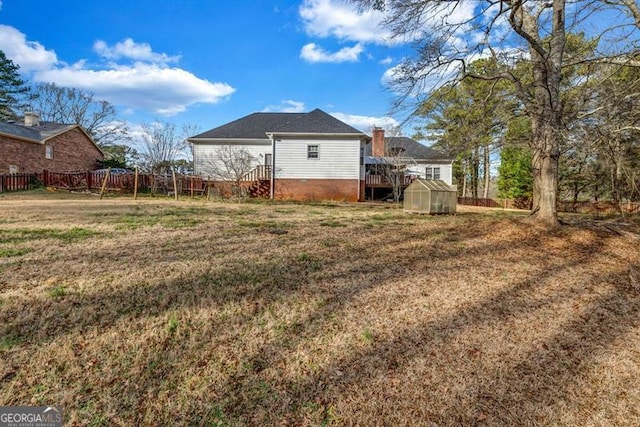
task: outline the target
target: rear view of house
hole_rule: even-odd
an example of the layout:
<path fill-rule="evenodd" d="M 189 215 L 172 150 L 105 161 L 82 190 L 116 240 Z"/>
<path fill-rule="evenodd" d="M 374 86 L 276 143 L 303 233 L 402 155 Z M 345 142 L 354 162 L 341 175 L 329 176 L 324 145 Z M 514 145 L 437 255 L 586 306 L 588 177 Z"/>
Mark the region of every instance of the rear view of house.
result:
<path fill-rule="evenodd" d="M 24 122 L 20 124 L 12 122 L 0 122 L 0 173 L 28 173 L 41 172 L 46 169 L 52 171 L 82 171 L 98 169 L 105 155 L 81 126 L 39 121 L 38 115 L 34 113 L 25 113 Z"/>
<path fill-rule="evenodd" d="M 366 197 L 373 200 L 389 198 L 395 192 L 401 192 L 409 186 L 415 179 L 440 180 L 451 186 L 453 179 L 453 159 L 446 156 L 430 147 L 424 145 L 411 138 L 403 136 L 385 137 L 385 129 L 374 127 L 372 143 L 366 147 L 365 157 L 366 179 Z"/>
<path fill-rule="evenodd" d="M 189 138 L 194 148 L 194 170 L 198 175 L 221 177 L 221 170 L 237 175 L 240 170 L 244 180 L 254 180 L 266 183 L 268 196 L 275 199 L 300 200 L 332 200 L 355 201 L 364 200 L 364 147 L 371 139 L 365 134 L 317 108 L 309 113 L 254 113 L 237 120 Z M 234 155 L 243 160 L 232 165 Z M 238 167 L 249 163 L 249 170 Z"/>

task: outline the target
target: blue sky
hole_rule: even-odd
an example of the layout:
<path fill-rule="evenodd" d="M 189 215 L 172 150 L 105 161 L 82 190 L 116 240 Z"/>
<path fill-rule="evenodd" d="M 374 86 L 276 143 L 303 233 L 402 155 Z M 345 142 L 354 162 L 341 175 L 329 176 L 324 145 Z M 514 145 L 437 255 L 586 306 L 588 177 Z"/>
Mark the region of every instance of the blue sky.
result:
<path fill-rule="evenodd" d="M 133 125 L 158 119 L 178 124 L 197 125 L 204 131 L 256 111 L 307 111 L 320 108 L 368 133 L 372 125 L 390 126 L 402 119 L 388 116 L 393 95 L 384 86 L 385 75 L 402 60 L 410 46 L 393 41 L 378 25 L 382 17 L 377 11 L 358 15 L 353 6 L 337 0 L 216 1 L 212 0 L 126 0 L 90 1 L 0 0 L 0 49 L 17 64 L 30 82 L 53 82 L 61 86 L 77 87 L 89 91 L 117 106 L 120 117 Z"/>

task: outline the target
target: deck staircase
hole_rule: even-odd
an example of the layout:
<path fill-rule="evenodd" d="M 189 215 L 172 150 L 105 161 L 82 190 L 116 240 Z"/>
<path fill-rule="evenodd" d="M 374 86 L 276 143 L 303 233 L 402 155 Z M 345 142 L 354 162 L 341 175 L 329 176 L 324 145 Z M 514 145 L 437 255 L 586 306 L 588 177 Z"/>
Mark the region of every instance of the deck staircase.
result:
<path fill-rule="evenodd" d="M 271 166 L 263 165 L 259 165 L 243 176 L 243 182 L 246 183 L 250 196 L 260 198 L 269 198 L 271 190 Z"/>

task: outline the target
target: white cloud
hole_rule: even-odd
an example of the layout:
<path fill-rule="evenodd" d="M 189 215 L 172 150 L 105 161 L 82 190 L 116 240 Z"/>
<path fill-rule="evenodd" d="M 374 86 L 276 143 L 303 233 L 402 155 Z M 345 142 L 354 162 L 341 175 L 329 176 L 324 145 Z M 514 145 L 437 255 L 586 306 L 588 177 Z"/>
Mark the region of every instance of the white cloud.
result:
<path fill-rule="evenodd" d="M 381 127 L 389 131 L 400 126 L 399 122 L 394 118 L 387 116 L 378 117 L 368 116 L 354 115 L 337 112 L 332 112 L 331 115 L 340 120 L 370 135 L 372 129 L 374 126 Z"/>
<path fill-rule="evenodd" d="M 309 43 L 301 49 L 300 57 L 305 60 L 312 63 L 323 62 L 337 63 L 346 62 L 355 62 L 359 60 L 359 56 L 363 51 L 364 49 L 360 43 L 357 44 L 352 47 L 345 47 L 336 52 L 332 53 L 326 51 L 316 44 L 314 43 Z"/>
<path fill-rule="evenodd" d="M 299 8 L 299 13 L 307 33 L 312 36 L 323 37 L 335 37 L 339 39 L 367 43 L 390 44 L 394 42 L 389 31 L 380 27 L 380 24 L 384 18 L 384 13 L 372 10 L 359 12 L 355 4 L 350 4 L 343 1 L 329 0 L 305 0 Z"/>
<path fill-rule="evenodd" d="M 180 56 L 170 56 L 164 53 L 158 53 L 154 52 L 148 43 L 137 43 L 131 38 L 126 39 L 117 43 L 113 46 L 109 46 L 106 42 L 99 40 L 95 42 L 93 47 L 95 52 L 102 57 L 108 59 L 115 60 L 123 58 L 130 59 L 136 61 L 146 61 L 158 64 L 166 64 L 179 61 Z"/>
<path fill-rule="evenodd" d="M 297 101 L 291 100 L 284 100 L 278 105 L 272 105 L 268 106 L 261 111 L 266 112 L 276 112 L 297 113 L 306 111 L 306 107 L 304 102 Z"/>
<path fill-rule="evenodd" d="M 110 47 L 103 41 L 94 42 L 94 49 L 102 58 L 110 60 L 107 64 L 100 67 L 91 64 L 90 60 L 84 59 L 70 65 L 58 60 L 55 52 L 47 49 L 38 42 L 28 41 L 25 35 L 13 27 L 0 24 L 0 49 L 5 52 L 6 56 L 21 67 L 21 72 L 26 73 L 36 82 L 50 82 L 62 86 L 73 87 L 95 93 L 98 98 L 108 101 L 120 107 L 130 115 L 136 110 L 145 110 L 156 114 L 168 116 L 183 112 L 191 105 L 199 103 L 217 103 L 231 95 L 236 90 L 226 83 L 212 82 L 201 78 L 188 71 L 175 66 L 170 68 L 167 63 L 179 61 L 179 57 L 154 52 L 148 43 L 135 43 L 130 37 Z M 127 65 L 117 62 L 124 59 L 129 60 Z"/>
<path fill-rule="evenodd" d="M 53 67 L 58 61 L 55 51 L 46 50 L 40 43 L 26 40 L 26 35 L 13 27 L 5 25 L 0 25 L 0 48 L 5 54 L 10 59 L 16 64 L 19 65 L 22 72 L 47 69 Z"/>
<path fill-rule="evenodd" d="M 393 62 L 393 58 L 389 56 L 387 56 L 387 57 L 380 61 L 378 62 L 383 65 L 388 65 L 392 63 Z"/>
<path fill-rule="evenodd" d="M 397 12 L 390 8 L 385 12 L 369 9 L 359 9 L 357 3 L 344 0 L 304 0 L 299 9 L 299 14 L 305 29 L 308 35 L 321 38 L 333 38 L 343 41 L 352 41 L 364 45 L 370 43 L 390 46 L 403 44 L 417 40 L 421 37 L 434 33 L 442 33 L 444 28 L 448 38 L 448 45 L 459 52 L 467 48 L 467 40 L 475 33 L 469 23 L 474 19 L 476 8 L 481 7 L 475 0 L 465 0 L 450 2 L 437 2 L 429 3 L 423 11 L 419 19 L 420 25 L 412 32 L 398 36 L 393 36 L 392 32 L 385 25 L 385 20 L 395 17 L 388 14 Z"/>
<path fill-rule="evenodd" d="M 63 67 L 37 72 L 34 77 L 36 81 L 47 82 L 54 82 L 61 86 L 69 86 L 94 92 L 99 98 L 130 109 L 141 109 L 168 116 L 183 112 L 190 105 L 198 103 L 215 103 L 232 94 L 236 90 L 226 83 L 213 83 L 200 78 L 185 70 L 178 68 L 168 68 L 150 64 L 137 63 L 132 66 L 119 66 L 113 69 L 101 70 L 94 70 L 82 67 Z"/>
<path fill-rule="evenodd" d="M 406 79 L 405 72 L 403 68 L 403 64 L 397 65 L 386 70 L 381 79 L 382 85 L 391 89 L 398 95 L 408 95 L 411 97 L 418 97 L 425 94 L 430 93 L 447 83 L 455 80 L 460 68 L 460 64 L 456 62 L 452 62 L 440 66 L 435 65 L 431 68 L 421 70 L 419 73 L 413 73 L 410 79 Z M 415 86 L 410 87 L 407 82 L 415 83 Z"/>

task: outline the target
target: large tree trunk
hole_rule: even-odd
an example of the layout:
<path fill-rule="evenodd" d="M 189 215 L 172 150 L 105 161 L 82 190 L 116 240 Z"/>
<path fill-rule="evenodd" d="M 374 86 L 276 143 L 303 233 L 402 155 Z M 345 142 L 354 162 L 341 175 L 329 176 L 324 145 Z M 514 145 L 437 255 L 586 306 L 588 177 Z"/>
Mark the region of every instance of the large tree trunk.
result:
<path fill-rule="evenodd" d="M 462 193 L 462 197 L 467 197 L 467 166 L 468 162 L 465 160 L 463 160 L 463 180 Z"/>
<path fill-rule="evenodd" d="M 484 178 L 483 199 L 489 199 L 490 175 L 490 153 L 489 144 L 486 144 L 483 149 L 484 151 Z"/>
<path fill-rule="evenodd" d="M 530 36 L 536 34 L 535 39 L 530 39 L 530 51 L 533 64 L 534 102 L 529 105 L 529 114 L 531 118 L 533 138 L 532 145 L 532 163 L 534 176 L 532 216 L 536 222 L 552 228 L 559 224 L 557 210 L 558 172 L 559 167 L 560 145 L 562 138 L 562 108 L 560 96 L 561 73 L 566 39 L 565 28 L 565 0 L 553 0 L 552 26 L 551 37 L 547 48 L 539 41 L 537 21 L 530 15 L 523 14 L 523 23 Z"/>
<path fill-rule="evenodd" d="M 472 157 L 471 164 L 472 165 L 471 172 L 471 189 L 473 198 L 478 198 L 479 178 L 479 149 L 477 145 L 476 145 L 472 153 Z"/>
<path fill-rule="evenodd" d="M 557 205 L 558 173 L 558 141 L 554 130 L 545 122 L 540 136 L 534 133 L 532 164 L 533 166 L 533 200 L 532 215 L 535 221 L 550 227 L 558 226 Z"/>

